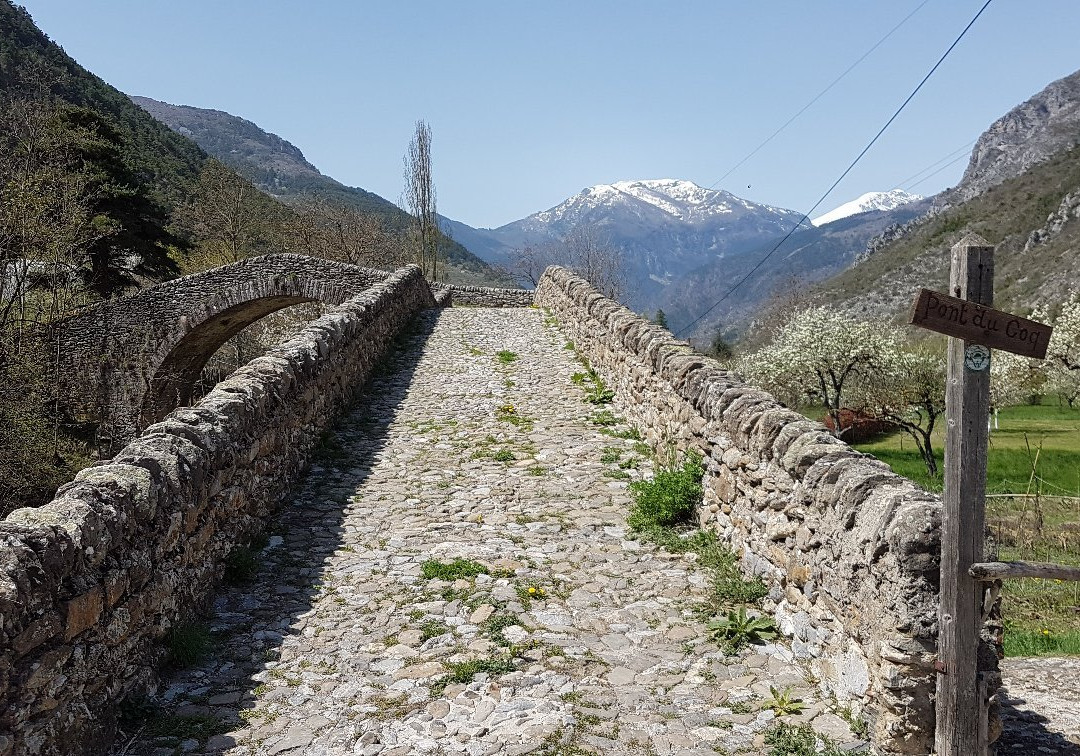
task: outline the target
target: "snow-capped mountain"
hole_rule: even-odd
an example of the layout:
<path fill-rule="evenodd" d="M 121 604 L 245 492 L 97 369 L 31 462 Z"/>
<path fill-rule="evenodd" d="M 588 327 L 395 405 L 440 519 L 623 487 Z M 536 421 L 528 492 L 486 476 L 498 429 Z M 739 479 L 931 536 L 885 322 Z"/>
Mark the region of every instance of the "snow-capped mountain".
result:
<path fill-rule="evenodd" d="M 853 200 L 843 204 L 824 214 L 815 218 L 810 222 L 815 226 L 820 226 L 855 214 L 873 211 L 888 211 L 909 203 L 924 199 L 919 195 L 911 194 L 899 189 L 895 189 L 885 192 L 872 192 L 864 194 Z"/>
<path fill-rule="evenodd" d="M 749 202 L 724 191 L 703 188 L 689 181 L 674 179 L 623 181 L 590 187 L 553 208 L 533 215 L 519 222 L 524 229 L 550 229 L 565 225 L 575 225 L 598 212 L 605 215 L 613 211 L 655 221 L 702 225 L 719 216 L 732 220 L 748 213 L 772 212 L 787 217 L 792 212 Z"/>
<path fill-rule="evenodd" d="M 661 289 L 680 275 L 717 260 L 731 258 L 786 234 L 803 219 L 799 212 L 749 202 L 725 191 L 702 188 L 690 181 L 674 179 L 622 181 L 589 187 L 551 208 L 495 229 L 475 229 L 457 224 L 451 225 L 452 236 L 489 262 L 513 265 L 514 249 L 555 242 L 579 227 L 589 228 L 622 250 L 631 283 L 626 303 L 639 308 L 649 307 Z"/>

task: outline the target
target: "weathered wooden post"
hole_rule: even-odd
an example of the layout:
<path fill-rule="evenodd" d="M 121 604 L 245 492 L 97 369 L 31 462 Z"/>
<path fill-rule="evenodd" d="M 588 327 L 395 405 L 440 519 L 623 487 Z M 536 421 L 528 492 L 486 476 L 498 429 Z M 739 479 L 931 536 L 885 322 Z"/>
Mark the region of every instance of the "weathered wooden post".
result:
<path fill-rule="evenodd" d="M 985 724 L 978 720 L 985 709 L 979 698 L 984 686 L 978 684 L 977 662 L 982 602 L 980 585 L 967 573 L 971 564 L 982 561 L 985 536 L 985 493 L 987 461 L 989 402 L 989 350 L 982 344 L 959 338 L 948 338 L 947 358 L 945 463 L 941 548 L 938 658 L 945 668 L 937 677 L 936 707 L 937 711 L 936 751 L 943 756 L 982 756 L 986 753 Z M 950 295 L 987 307 L 993 304 L 993 248 L 979 237 L 968 236 L 952 248 Z"/>
<path fill-rule="evenodd" d="M 988 439 L 990 346 L 1034 357 L 1044 358 L 1051 329 L 1039 323 L 991 309 L 993 294 L 993 247 L 976 235 L 968 235 L 952 248 L 949 296 L 923 289 L 913 307 L 910 322 L 948 335 L 945 464 L 941 548 L 935 751 L 941 756 L 985 756 L 987 749 L 987 688 L 977 669 L 983 598 L 981 582 L 972 574 L 972 566 L 982 562 L 985 537 L 985 495 Z"/>

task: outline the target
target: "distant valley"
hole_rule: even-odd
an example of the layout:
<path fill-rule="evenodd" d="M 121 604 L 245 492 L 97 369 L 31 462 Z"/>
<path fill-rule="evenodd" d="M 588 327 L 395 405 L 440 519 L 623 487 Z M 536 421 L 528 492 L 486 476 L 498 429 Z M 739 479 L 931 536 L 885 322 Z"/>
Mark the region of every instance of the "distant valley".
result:
<path fill-rule="evenodd" d="M 794 290 L 836 303 L 858 314 L 899 313 L 914 287 L 941 283 L 945 250 L 965 230 L 974 228 L 1014 255 L 1002 265 L 998 285 L 1004 296 L 1048 301 L 1076 288 L 1071 276 L 1036 282 L 1032 276 L 1052 260 L 1073 268 L 1072 230 L 1061 231 L 1076 203 L 1059 206 L 1067 193 L 1080 187 L 1071 150 L 1076 143 L 1080 116 L 1080 73 L 1056 82 L 994 123 L 978 141 L 960 186 L 926 199 L 897 190 L 867 193 L 807 221 L 799 211 L 750 202 L 723 190 L 707 189 L 682 179 L 626 180 L 589 187 L 555 206 L 494 229 L 475 228 L 447 217 L 440 220 L 453 241 L 452 264 L 485 280 L 496 280 L 487 266 L 513 273 L 523 249 L 554 245 L 580 227 L 621 251 L 626 282 L 624 304 L 648 315 L 662 308 L 672 329 L 707 341 L 718 329 L 737 336 L 756 320 L 764 301 Z M 322 174 L 289 142 L 233 115 L 135 97 L 138 105 L 283 200 L 316 190 L 382 216 L 395 225 L 406 223 L 405 212 L 376 194 L 342 184 Z M 1063 218 L 1055 225 L 1046 219 L 1055 211 Z M 698 317 L 719 300 L 720 304 L 705 317 Z M 1021 252 L 1031 259 L 1013 262 Z M 728 291 L 753 270 L 746 282 Z"/>

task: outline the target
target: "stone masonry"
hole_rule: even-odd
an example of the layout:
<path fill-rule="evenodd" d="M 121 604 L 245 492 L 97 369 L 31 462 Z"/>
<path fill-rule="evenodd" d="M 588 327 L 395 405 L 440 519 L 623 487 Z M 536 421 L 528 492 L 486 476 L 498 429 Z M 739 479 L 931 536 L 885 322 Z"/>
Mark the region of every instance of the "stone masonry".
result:
<path fill-rule="evenodd" d="M 263 529 L 272 511 L 297 478 L 324 428 L 343 411 L 399 330 L 434 300 L 417 267 L 408 267 L 353 298 L 223 381 L 194 407 L 178 410 L 148 429 L 105 464 L 84 470 L 45 507 L 13 511 L 0 525 L 0 754 L 101 753 L 111 737 L 120 702 L 153 684 L 170 629 L 191 619 L 206 599 L 231 548 Z"/>
<path fill-rule="evenodd" d="M 695 756 L 767 752 L 766 734 L 778 724 L 771 687 L 805 706 L 780 718 L 791 726 L 807 724 L 853 750 L 864 746 L 830 702 L 816 691 L 787 647 L 770 643 L 727 656 L 704 626 L 711 581 L 690 556 L 672 554 L 632 538 L 626 527 L 631 481 L 651 475 L 651 450 L 634 439 L 622 405 L 593 406 L 570 377 L 584 369 L 558 326 L 538 310 L 468 308 L 428 311 L 402 348 L 353 405 L 298 491 L 272 526 L 253 582 L 235 584 L 219 596 L 210 619 L 213 653 L 202 663 L 174 675 L 147 707 L 152 715 L 117 738 L 115 753 L 327 756 L 441 754 L 653 754 Z M 477 561 L 487 572 L 444 578 L 424 576 L 425 561 Z"/>
<path fill-rule="evenodd" d="M 447 304 L 488 307 L 527 307 L 533 305 L 533 291 L 529 290 L 443 284 L 437 283 L 431 285 L 436 301 L 442 301 Z"/>
<path fill-rule="evenodd" d="M 941 500 L 891 472 L 887 465 L 855 451 L 830 435 L 820 423 L 810 421 L 673 338 L 670 333 L 598 294 L 587 282 L 560 268 L 549 268 L 536 290 L 536 304 L 553 312 L 570 338 L 624 404 L 652 443 L 698 450 L 707 460 L 706 499 L 701 524 L 714 528 L 742 554 L 744 569 L 765 579 L 772 588 L 766 605 L 792 640 L 795 657 L 807 663 L 826 692 L 864 712 L 871 722 L 871 739 L 881 753 L 927 754 L 933 745 L 937 594 Z M 1001 684 L 992 647 L 986 643 L 979 658 L 992 692 Z M 1001 730 L 995 709 L 991 716 L 992 738 Z"/>
<path fill-rule="evenodd" d="M 99 446 L 102 457 L 112 455 L 143 428 L 164 418 L 173 408 L 190 403 L 192 387 L 212 354 L 227 340 L 263 316 L 289 306 L 312 301 L 338 305 L 388 277 L 388 272 L 299 255 L 277 254 L 246 259 L 237 263 L 176 279 L 88 309 L 62 322 L 57 328 L 65 402 L 74 418 L 99 424 Z"/>

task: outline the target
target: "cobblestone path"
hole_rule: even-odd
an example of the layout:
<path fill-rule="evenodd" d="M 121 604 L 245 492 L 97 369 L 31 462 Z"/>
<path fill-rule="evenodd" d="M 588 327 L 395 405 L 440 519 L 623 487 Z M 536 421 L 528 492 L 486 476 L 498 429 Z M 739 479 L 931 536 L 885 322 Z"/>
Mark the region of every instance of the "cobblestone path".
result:
<path fill-rule="evenodd" d="M 116 753 L 313 754 L 677 754 L 766 753 L 765 733 L 775 725 L 770 686 L 805 701 L 803 712 L 782 717 L 792 725 L 809 722 L 847 748 L 860 749 L 846 722 L 817 696 L 783 645 L 755 646 L 729 657 L 709 639 L 699 607 L 711 589 L 708 577 L 685 557 L 627 538 L 628 481 L 650 474 L 649 452 L 620 424 L 610 424 L 619 407 L 590 405 L 570 377 L 582 369 L 561 333 L 538 310 L 461 308 L 428 312 L 386 373 L 376 378 L 324 447 L 302 487 L 272 527 L 269 542 L 256 557 L 254 581 L 224 589 L 210 618 L 212 655 L 198 666 L 175 673 L 147 718 L 118 739 Z M 480 562 L 488 571 L 465 577 L 424 577 L 425 560 Z"/>

